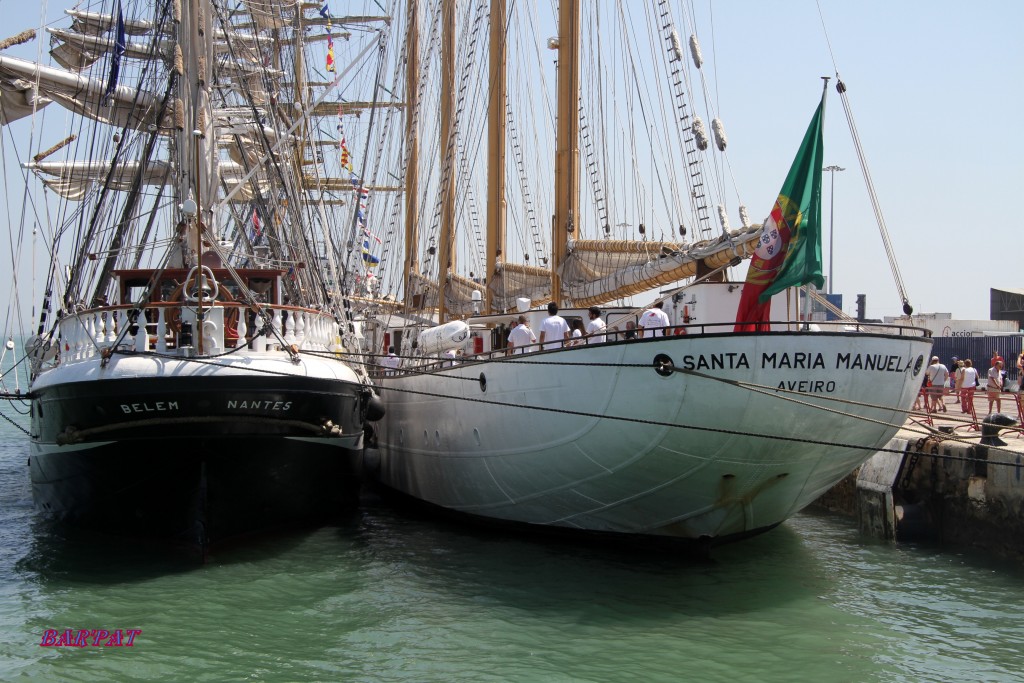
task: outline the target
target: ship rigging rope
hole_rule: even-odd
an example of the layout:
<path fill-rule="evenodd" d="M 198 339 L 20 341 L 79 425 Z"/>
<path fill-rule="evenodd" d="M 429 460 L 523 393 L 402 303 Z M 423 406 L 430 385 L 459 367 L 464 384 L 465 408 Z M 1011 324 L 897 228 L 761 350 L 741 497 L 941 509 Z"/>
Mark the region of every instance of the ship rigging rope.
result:
<path fill-rule="evenodd" d="M 904 313 L 909 316 L 913 313 L 902 277 L 892 247 L 884 217 L 879 203 L 865 155 L 856 126 L 847 94 L 847 88 L 840 76 L 821 8 L 820 0 L 816 0 L 819 16 L 837 80 L 836 89 L 839 94 L 848 123 L 858 160 L 879 229 L 890 267 L 903 307 Z"/>
<path fill-rule="evenodd" d="M 29 356 L 27 355 L 28 354 L 24 355 L 18 360 L 12 364 L 12 366 L 5 371 L 0 374 L 0 381 L 7 377 L 11 372 L 16 372 L 17 368 L 28 360 Z"/>

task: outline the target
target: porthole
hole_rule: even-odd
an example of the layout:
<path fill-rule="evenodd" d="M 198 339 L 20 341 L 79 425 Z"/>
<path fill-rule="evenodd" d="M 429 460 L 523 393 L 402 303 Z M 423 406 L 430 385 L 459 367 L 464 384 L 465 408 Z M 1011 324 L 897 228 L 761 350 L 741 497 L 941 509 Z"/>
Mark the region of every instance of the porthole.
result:
<path fill-rule="evenodd" d="M 667 354 L 659 354 L 654 357 L 653 366 L 658 374 L 664 377 L 671 377 L 674 373 L 674 362 Z"/>

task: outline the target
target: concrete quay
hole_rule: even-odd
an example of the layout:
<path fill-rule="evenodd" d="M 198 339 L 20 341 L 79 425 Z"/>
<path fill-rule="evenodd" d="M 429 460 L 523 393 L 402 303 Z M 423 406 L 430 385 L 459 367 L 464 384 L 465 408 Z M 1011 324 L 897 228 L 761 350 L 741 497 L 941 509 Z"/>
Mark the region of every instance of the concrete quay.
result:
<path fill-rule="evenodd" d="M 905 540 L 928 539 L 953 547 L 974 547 L 1009 559 L 1024 561 L 1024 432 L 1019 428 L 1024 421 L 1019 394 L 1003 393 L 1001 413 L 1017 422 L 1013 429 L 984 424 L 988 407 L 987 394 L 979 391 L 974 398 L 974 413 L 964 413 L 951 395 L 944 398 L 945 412 L 914 411 L 888 445 L 817 501 L 816 506 L 857 517 L 862 534 L 895 542 Z"/>

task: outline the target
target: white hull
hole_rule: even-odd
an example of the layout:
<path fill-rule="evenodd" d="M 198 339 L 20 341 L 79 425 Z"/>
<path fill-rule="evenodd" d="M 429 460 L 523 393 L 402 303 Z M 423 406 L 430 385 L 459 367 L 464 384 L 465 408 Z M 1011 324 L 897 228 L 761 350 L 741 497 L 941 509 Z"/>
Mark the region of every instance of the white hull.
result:
<path fill-rule="evenodd" d="M 903 423 L 919 387 L 932 340 L 921 337 L 853 333 L 783 333 L 682 336 L 604 344 L 470 362 L 430 373 L 386 377 L 381 390 L 387 413 L 377 427 L 381 484 L 448 510 L 499 520 L 572 529 L 719 541 L 768 529 L 802 509 L 883 446 Z M 682 372 L 659 375 L 652 367 L 657 355 L 666 353 L 677 368 L 692 368 L 710 378 Z M 736 386 L 733 381 L 805 392 L 801 395 Z"/>

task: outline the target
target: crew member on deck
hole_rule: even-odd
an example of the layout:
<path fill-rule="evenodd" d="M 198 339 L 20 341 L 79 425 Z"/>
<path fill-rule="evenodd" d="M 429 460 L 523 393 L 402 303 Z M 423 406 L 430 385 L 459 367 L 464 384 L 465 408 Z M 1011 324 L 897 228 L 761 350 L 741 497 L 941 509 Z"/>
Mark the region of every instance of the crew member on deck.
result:
<path fill-rule="evenodd" d="M 640 319 L 638 327 L 642 334 L 642 338 L 651 338 L 655 336 L 658 328 L 661 328 L 661 336 L 666 336 L 667 328 L 671 325 L 668 315 L 663 311 L 664 302 L 659 300 L 653 304 L 653 306 L 643 313 Z"/>
<path fill-rule="evenodd" d="M 570 329 L 568 324 L 565 319 L 558 315 L 558 307 L 556 303 L 550 302 L 547 308 L 550 317 L 544 319 L 541 325 L 540 342 L 544 350 L 557 349 L 562 347 L 565 341 L 569 339 L 570 335 Z"/>
<path fill-rule="evenodd" d="M 386 369 L 384 374 L 393 375 L 400 366 L 401 364 L 401 359 L 395 354 L 395 350 L 393 346 L 388 347 L 388 354 L 381 361 L 381 365 Z"/>
<path fill-rule="evenodd" d="M 537 343 L 537 337 L 529 327 L 525 314 L 518 317 L 518 325 L 512 329 L 509 335 L 508 344 L 511 353 L 516 354 L 521 354 L 529 351 L 529 346 Z"/>
<path fill-rule="evenodd" d="M 606 324 L 601 318 L 601 309 L 595 306 L 591 306 L 588 310 L 589 321 L 586 326 L 586 343 L 591 344 L 604 343 L 606 340 Z"/>

